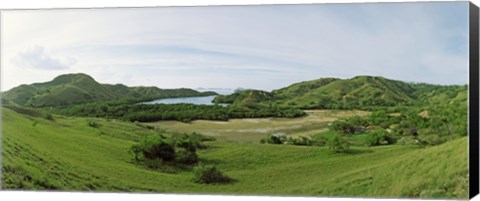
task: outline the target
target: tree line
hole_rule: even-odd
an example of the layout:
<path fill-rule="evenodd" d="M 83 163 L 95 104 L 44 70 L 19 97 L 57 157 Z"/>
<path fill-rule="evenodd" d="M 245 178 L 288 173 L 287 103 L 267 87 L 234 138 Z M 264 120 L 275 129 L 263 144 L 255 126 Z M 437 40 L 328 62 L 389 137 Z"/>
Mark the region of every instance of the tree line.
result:
<path fill-rule="evenodd" d="M 69 116 L 96 117 L 107 118 L 112 118 L 130 121 L 149 122 L 164 120 L 176 120 L 184 122 L 189 122 L 193 120 L 203 119 L 208 120 L 220 120 L 224 121 L 233 118 L 252 118 L 275 117 L 283 117 L 290 118 L 304 116 L 306 113 L 301 110 L 292 108 L 274 107 L 265 107 L 253 109 L 240 107 L 213 105 L 204 105 L 186 104 L 182 103 L 178 104 L 132 104 L 112 105 L 104 103 L 89 103 L 91 104 L 74 105 L 74 106 L 58 109 L 51 109 L 57 113 Z"/>

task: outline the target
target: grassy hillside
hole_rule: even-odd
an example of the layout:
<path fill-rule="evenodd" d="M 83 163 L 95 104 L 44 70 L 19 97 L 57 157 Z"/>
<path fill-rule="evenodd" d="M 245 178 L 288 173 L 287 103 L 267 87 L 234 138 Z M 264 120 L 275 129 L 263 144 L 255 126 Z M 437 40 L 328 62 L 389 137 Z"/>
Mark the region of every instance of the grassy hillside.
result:
<path fill-rule="evenodd" d="M 42 189 L 98 191 L 114 191 L 198 193 L 282 195 L 349 196 L 404 197 L 434 197 L 467 198 L 468 176 L 467 167 L 468 157 L 466 136 L 434 147 L 421 148 L 397 145 L 373 147 L 354 147 L 351 154 L 334 154 L 325 147 L 309 147 L 247 143 L 219 142 L 208 142 L 207 148 L 198 152 L 203 163 L 214 164 L 223 172 L 237 181 L 233 183 L 222 185 L 205 185 L 192 182 L 193 172 L 187 169 L 172 173 L 164 173 L 147 169 L 131 163 L 131 156 L 128 150 L 142 135 L 151 135 L 157 131 L 131 123 L 113 120 L 76 118 L 56 116 L 51 120 L 36 116 L 29 116 L 27 111 L 20 114 L 8 108 L 2 108 L 2 188 L 11 189 Z M 94 127 L 89 126 L 89 121 L 95 121 L 98 126 Z"/>
<path fill-rule="evenodd" d="M 69 74 L 61 75 L 48 82 L 42 83 L 36 83 L 29 85 L 21 85 L 3 93 L 2 98 L 5 104 L 39 107 L 50 106 L 64 106 L 68 105 L 93 102 L 106 101 L 133 100 L 150 100 L 163 98 L 180 97 L 201 96 L 214 95 L 214 92 L 200 92 L 190 89 L 183 88 L 179 89 L 162 89 L 155 87 L 130 87 L 120 84 L 113 85 L 109 84 L 101 84 L 97 82 L 91 77 L 85 74 L 80 73 L 78 74 Z"/>
<path fill-rule="evenodd" d="M 251 99 L 250 103 L 269 105 L 273 104 L 278 105 L 286 105 L 299 108 L 307 109 L 342 109 L 363 108 L 371 106 L 391 106 L 408 105 L 428 103 L 466 102 L 467 86 L 445 86 L 425 84 L 417 84 L 387 79 L 382 77 L 374 76 L 358 76 L 350 79 L 324 78 L 296 83 L 286 87 L 270 92 L 255 91 L 256 94 L 269 94 L 268 98 L 263 98 Z M 220 96 L 213 101 L 218 103 L 241 103 L 248 100 L 249 91 L 242 91 L 226 96 Z"/>

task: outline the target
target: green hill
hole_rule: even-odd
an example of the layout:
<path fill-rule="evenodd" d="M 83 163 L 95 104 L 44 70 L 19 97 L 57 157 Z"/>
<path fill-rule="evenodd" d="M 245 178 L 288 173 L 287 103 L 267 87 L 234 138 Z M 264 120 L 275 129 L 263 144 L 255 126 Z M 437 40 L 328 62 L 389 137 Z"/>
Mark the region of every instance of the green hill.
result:
<path fill-rule="evenodd" d="M 274 104 L 285 105 L 307 109 L 344 109 L 361 108 L 371 106 L 388 106 L 409 105 L 421 103 L 431 103 L 466 102 L 467 86 L 443 86 L 437 85 L 408 83 L 376 76 L 358 76 L 350 79 L 324 78 L 296 83 L 286 87 L 270 92 L 260 92 L 265 94 L 269 94 L 268 98 L 255 99 L 254 102 L 261 104 Z M 226 96 L 220 96 L 213 101 L 218 103 L 239 103 L 247 100 L 246 92 L 242 91 Z"/>
<path fill-rule="evenodd" d="M 259 90 L 253 90 L 250 89 L 246 90 L 242 90 L 237 92 L 230 95 L 219 95 L 214 98 L 213 102 L 216 103 L 232 104 L 234 106 L 256 109 L 263 107 L 257 103 L 261 102 L 273 100 L 273 94 L 271 93 Z"/>
<path fill-rule="evenodd" d="M 150 100 L 163 98 L 201 96 L 214 95 L 217 93 L 211 92 L 200 92 L 190 89 L 183 88 L 179 89 L 162 89 L 155 87 L 130 87 L 120 84 L 113 85 L 109 84 L 101 84 L 97 82 L 90 76 L 85 74 L 80 73 L 78 74 L 69 74 L 61 75 L 48 82 L 42 83 L 36 83 L 29 85 L 21 85 L 3 93 L 1 98 L 5 104 L 14 104 L 24 106 L 42 107 L 49 106 L 61 106 L 84 103 L 103 101 L 136 100 Z"/>
<path fill-rule="evenodd" d="M 227 175 L 235 179 L 234 183 L 223 185 L 208 185 L 192 183 L 193 172 L 187 169 L 171 173 L 165 173 L 138 166 L 131 162 L 132 156 L 128 149 L 138 141 L 141 136 L 153 134 L 157 130 L 145 128 L 137 124 L 114 120 L 94 119 L 97 126 L 92 127 L 88 124 L 92 119 L 55 116 L 53 121 L 32 114 L 37 112 L 24 112 L 20 114 L 8 108 L 2 108 L 2 189 L 91 191 L 156 192 L 182 193 L 237 194 L 334 196 L 389 197 L 434 197 L 466 199 L 468 191 L 468 165 L 467 137 L 456 139 L 434 147 L 421 148 L 409 146 L 393 145 L 374 147 L 353 147 L 354 154 L 332 154 L 327 147 L 313 147 L 213 141 L 207 143 L 207 149 L 198 151 L 202 163 L 213 164 Z"/>

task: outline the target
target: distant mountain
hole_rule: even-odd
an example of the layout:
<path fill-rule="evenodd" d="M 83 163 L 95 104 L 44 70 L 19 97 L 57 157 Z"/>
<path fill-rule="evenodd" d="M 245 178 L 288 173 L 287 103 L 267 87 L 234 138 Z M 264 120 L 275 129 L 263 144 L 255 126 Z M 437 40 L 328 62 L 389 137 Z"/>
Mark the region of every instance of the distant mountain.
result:
<path fill-rule="evenodd" d="M 192 89 L 183 88 L 175 89 L 162 89 L 155 87 L 130 87 L 120 84 L 113 85 L 111 84 L 101 84 L 97 82 L 89 75 L 79 73 L 77 74 L 67 74 L 61 75 L 48 82 L 40 83 L 36 83 L 29 85 L 21 85 L 3 93 L 2 94 L 2 102 L 7 105 L 17 105 L 38 107 L 51 106 L 61 106 L 100 101 L 136 100 L 150 100 L 164 98 L 201 96 L 216 95 L 216 92 L 199 92 Z"/>
<path fill-rule="evenodd" d="M 417 103 L 451 103 L 456 102 L 466 104 L 467 86 L 442 86 L 438 85 L 409 83 L 376 76 L 358 76 L 350 79 L 324 78 L 296 83 L 286 87 L 270 92 L 254 90 L 250 90 L 240 91 L 230 95 L 224 96 L 217 96 L 213 101 L 217 103 L 244 104 L 247 102 L 253 102 L 257 104 L 267 104 L 286 105 L 305 109 L 309 108 L 324 109 L 340 109 L 359 108 L 371 106 L 386 106 L 409 105 Z"/>

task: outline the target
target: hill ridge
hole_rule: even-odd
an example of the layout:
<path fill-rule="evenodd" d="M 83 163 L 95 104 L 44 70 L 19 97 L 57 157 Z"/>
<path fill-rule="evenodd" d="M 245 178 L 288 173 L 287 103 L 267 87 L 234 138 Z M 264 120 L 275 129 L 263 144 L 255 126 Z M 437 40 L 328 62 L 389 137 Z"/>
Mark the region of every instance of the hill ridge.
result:
<path fill-rule="evenodd" d="M 348 79 L 332 78 L 324 78 L 294 83 L 288 86 L 268 92 L 256 90 L 255 93 L 259 94 L 262 93 L 269 94 L 269 98 L 257 99 L 253 102 L 257 104 L 265 103 L 263 104 L 283 105 L 306 109 L 350 109 L 374 106 L 388 106 L 409 105 L 419 103 L 438 103 L 442 101 L 461 103 L 466 102 L 467 86 L 455 85 L 448 86 L 420 83 L 412 83 L 390 79 L 380 76 L 359 75 Z M 246 92 L 238 92 L 230 95 L 218 96 L 213 100 L 217 103 L 246 104 L 247 100 Z"/>
<path fill-rule="evenodd" d="M 123 84 L 103 84 L 99 83 L 92 77 L 84 73 L 70 73 L 60 75 L 54 78 L 50 81 L 38 83 L 20 85 L 2 93 L 2 102 L 7 105 L 16 105 L 37 107 L 54 106 L 63 106 L 100 101 L 112 101 L 127 100 L 144 101 L 163 98 L 201 96 L 216 95 L 216 92 L 199 92 L 195 90 L 186 88 L 170 89 L 163 89 L 153 86 L 138 86 L 130 87 Z"/>

